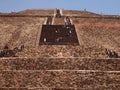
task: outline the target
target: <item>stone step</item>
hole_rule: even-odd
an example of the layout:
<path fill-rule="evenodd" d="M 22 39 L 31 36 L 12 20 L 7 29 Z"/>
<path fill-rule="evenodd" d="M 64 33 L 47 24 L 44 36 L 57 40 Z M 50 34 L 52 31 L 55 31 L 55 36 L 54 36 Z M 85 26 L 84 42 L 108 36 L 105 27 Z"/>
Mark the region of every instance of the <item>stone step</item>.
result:
<path fill-rule="evenodd" d="M 80 90 L 78 89 L 73 89 L 65 88 L 67 89 L 63 88 L 32 88 L 34 89 L 31 88 L 27 89 L 29 88 L 0 88 L 0 90 Z"/>
<path fill-rule="evenodd" d="M 100 90 L 106 88 L 109 90 L 108 88 L 115 88 L 111 90 L 118 90 L 118 89 L 120 86 L 120 72 L 113 71 L 109 71 L 101 72 L 103 71 L 86 70 L 75 70 L 77 71 L 71 70 L 43 70 L 45 71 L 37 70 L 30 70 L 32 71 L 26 70 L 12 70 L 10 71 L 0 71 L 0 87 L 7 88 L 15 88 L 15 87 L 19 88 L 23 87 L 21 88 L 57 88 L 53 90 L 56 90 L 60 88 L 67 89 L 74 89 L 74 88 L 78 90 L 84 89 L 85 90 L 95 90 L 93 89 Z"/>
<path fill-rule="evenodd" d="M 53 17 L 51 16 L 50 18 L 50 15 L 47 19 L 47 20 L 46 24 L 49 25 L 53 24 L 52 23 Z"/>
<path fill-rule="evenodd" d="M 110 59 L 108 58 L 104 59 L 100 59 L 84 58 L 19 58 L 15 57 L 17 58 L 1 58 L 0 61 L 0 70 L 93 70 L 110 71 L 119 71 L 120 69 L 120 59 L 114 58 Z"/>
<path fill-rule="evenodd" d="M 31 89 L 25 88 L 0 88 L 0 90 L 86 90 L 86 88 L 82 89 L 80 88 L 75 89 L 77 88 L 73 89 L 72 89 L 66 88 L 67 89 L 63 88 L 34 88 L 36 89 L 29 88 Z M 99 87 L 101 88 L 95 88 L 93 89 L 87 88 L 87 90 L 119 90 L 119 88 L 114 87 L 116 88 L 112 87 L 107 88 L 103 87 L 105 88 Z"/>
<path fill-rule="evenodd" d="M 0 90 L 28 90 L 30 89 L 24 88 L 0 88 Z"/>
<path fill-rule="evenodd" d="M 65 88 L 67 89 L 63 88 L 28 88 L 30 89 L 26 88 L 0 88 L 0 90 L 79 90 L 81 89 L 76 89 L 74 88 L 75 89 Z"/>
<path fill-rule="evenodd" d="M 54 20 L 54 24 L 57 25 L 65 25 L 65 23 L 64 18 L 55 18 Z"/>
<path fill-rule="evenodd" d="M 54 88 L 0 88 L 0 90 L 58 90 L 58 89 L 54 89 Z M 75 90 L 75 89 L 70 89 L 70 90 Z M 59 90 L 63 90 L 63 89 L 59 89 Z M 64 90 L 65 90 L 65 89 Z M 68 89 L 67 89 L 68 90 Z"/>

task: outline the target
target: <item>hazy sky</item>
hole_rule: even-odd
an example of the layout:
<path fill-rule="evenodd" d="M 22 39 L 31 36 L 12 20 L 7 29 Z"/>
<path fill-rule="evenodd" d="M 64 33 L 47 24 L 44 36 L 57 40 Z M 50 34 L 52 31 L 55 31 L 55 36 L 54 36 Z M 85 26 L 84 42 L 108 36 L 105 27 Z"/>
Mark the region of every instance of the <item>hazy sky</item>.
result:
<path fill-rule="evenodd" d="M 86 9 L 86 10 L 98 13 L 109 14 L 113 14 L 120 15 L 120 0 L 0 0 L 0 12 L 15 12 L 27 9 L 40 9 L 38 8 L 43 9 L 41 8 L 45 9 L 43 8 L 48 9 L 46 8 L 51 9 L 57 8 L 64 9 L 80 10 Z"/>

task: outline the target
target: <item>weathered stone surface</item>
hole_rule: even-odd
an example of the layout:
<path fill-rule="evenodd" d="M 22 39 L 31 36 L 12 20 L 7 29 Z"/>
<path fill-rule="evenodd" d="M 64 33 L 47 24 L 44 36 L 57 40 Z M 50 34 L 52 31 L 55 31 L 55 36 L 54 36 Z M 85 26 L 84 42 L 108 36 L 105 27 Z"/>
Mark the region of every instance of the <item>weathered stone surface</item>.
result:
<path fill-rule="evenodd" d="M 109 59 L 111 60 L 107 59 L 106 61 L 107 67 L 106 67 L 109 72 L 109 70 L 114 71 L 112 70 L 120 71 L 120 60 L 118 59 Z"/>
<path fill-rule="evenodd" d="M 39 10 L 41 9 L 30 9 L 32 10 L 29 9 L 27 10 L 25 10 L 18 13 L 19 16 L 19 14 L 23 15 L 21 14 L 25 15 L 23 14 L 28 15 L 34 15 L 47 16 L 53 16 L 54 14 L 54 10 L 53 9 L 45 10 L 47 9 L 42 10 L 44 9 Z"/>
<path fill-rule="evenodd" d="M 0 88 L 0 90 L 29 90 L 26 88 Z"/>
<path fill-rule="evenodd" d="M 46 18 L 41 18 L 35 17 L 37 18 L 25 17 L 11 17 L 13 18 L 7 17 L 0 17 L 0 21 L 4 23 L 0 23 L 0 28 L 1 26 L 0 31 L 1 31 L 0 34 L 0 42 L 3 42 L 1 43 L 0 44 L 0 52 L 1 50 L 7 42 L 11 47 L 11 48 L 15 48 L 15 47 L 20 45 L 23 44 L 26 46 L 35 46 L 36 42 L 37 42 L 36 40 L 38 33 L 39 29 L 40 31 L 43 23 L 44 23 L 45 19 Z"/>
<path fill-rule="evenodd" d="M 75 89 L 72 88 L 0 88 L 0 90 L 80 90 L 78 89 L 73 88 Z M 84 89 L 79 89 L 82 90 Z"/>
<path fill-rule="evenodd" d="M 92 70 L 109 71 L 119 71 L 120 69 L 120 59 L 99 59 L 83 58 L 13 58 L 9 59 L 5 58 L 7 59 L 0 59 L 0 70 Z"/>
<path fill-rule="evenodd" d="M 62 70 L 50 71 L 49 70 L 47 71 L 43 70 L 45 71 L 1 71 L 0 74 L 0 83 L 1 83 L 0 87 L 18 87 L 31 88 L 35 87 L 48 88 L 77 88 L 88 89 L 88 88 L 92 89 L 100 87 L 103 88 L 110 88 L 110 87 L 114 88 L 119 86 L 120 78 L 120 73 L 119 72 L 109 73 L 111 72 L 89 71 L 66 71 Z M 111 74 L 114 77 L 112 78 L 111 79 Z"/>
<path fill-rule="evenodd" d="M 99 17 L 99 14 L 92 13 L 87 11 L 83 11 L 73 10 L 63 10 L 63 15 L 72 16 L 83 16 L 81 17 L 90 16 L 95 16 Z"/>
<path fill-rule="evenodd" d="M 23 51 L 16 54 L 16 57 L 12 58 L 0 58 L 0 90 L 120 90 L 120 59 L 114 58 L 109 59 L 105 52 L 105 48 L 115 50 L 119 56 L 120 52 L 120 16 L 100 15 L 96 14 L 86 11 L 61 10 L 60 11 L 62 18 L 57 19 L 53 17 L 55 16 L 55 10 L 26 10 L 17 13 L 5 14 L 0 13 L 0 51 L 1 51 L 6 43 L 7 43 L 13 48 L 22 44 L 26 45 Z M 75 26 L 76 31 L 79 42 L 80 45 L 39 45 L 39 40 L 41 35 L 41 31 L 42 25 L 47 23 L 48 16 L 52 16 L 53 18 L 50 23 L 55 25 L 60 24 L 64 25 L 64 17 L 69 16 L 73 16 L 69 18 Z"/>

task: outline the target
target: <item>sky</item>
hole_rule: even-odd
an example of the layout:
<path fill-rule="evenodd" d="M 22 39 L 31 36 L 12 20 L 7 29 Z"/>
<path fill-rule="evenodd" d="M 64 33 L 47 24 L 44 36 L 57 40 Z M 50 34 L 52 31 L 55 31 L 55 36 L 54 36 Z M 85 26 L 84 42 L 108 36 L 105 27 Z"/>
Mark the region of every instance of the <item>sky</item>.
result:
<path fill-rule="evenodd" d="M 0 0 L 0 12 L 16 12 L 21 11 L 27 9 L 54 9 L 56 8 L 70 10 L 82 10 L 86 9 L 88 11 L 94 12 L 100 14 L 105 14 L 120 15 L 120 0 Z"/>

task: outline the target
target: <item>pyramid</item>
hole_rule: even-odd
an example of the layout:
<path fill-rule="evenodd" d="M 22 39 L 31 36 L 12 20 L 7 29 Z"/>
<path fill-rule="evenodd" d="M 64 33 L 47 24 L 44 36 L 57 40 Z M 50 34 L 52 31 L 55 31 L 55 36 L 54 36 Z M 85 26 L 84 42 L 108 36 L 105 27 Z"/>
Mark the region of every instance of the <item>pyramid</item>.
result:
<path fill-rule="evenodd" d="M 22 51 L 18 52 L 13 56 L 7 56 L 0 57 L 0 90 L 120 90 L 120 58 L 111 58 L 105 53 L 105 49 L 115 50 L 120 56 L 120 29 L 119 31 L 120 25 L 120 16 L 112 15 L 103 15 L 97 14 L 87 11 L 67 10 L 59 9 L 55 10 L 51 9 L 47 10 L 38 9 L 30 10 L 31 9 L 12 13 L 0 13 L 0 49 L 2 52 L 4 45 L 8 44 L 11 50 L 21 45 L 24 45 L 24 49 Z"/>

